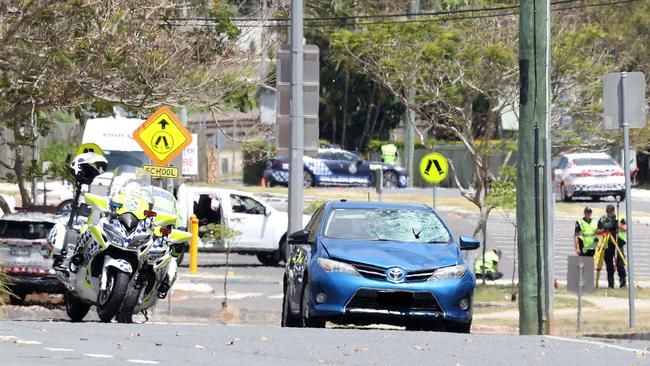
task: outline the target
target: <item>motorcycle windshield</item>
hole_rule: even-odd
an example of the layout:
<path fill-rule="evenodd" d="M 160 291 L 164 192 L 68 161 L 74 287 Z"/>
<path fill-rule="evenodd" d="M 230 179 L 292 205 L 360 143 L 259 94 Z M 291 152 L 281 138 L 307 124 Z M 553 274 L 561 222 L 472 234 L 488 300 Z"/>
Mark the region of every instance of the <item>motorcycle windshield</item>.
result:
<path fill-rule="evenodd" d="M 109 188 L 109 194 L 111 198 L 110 205 L 115 208 L 115 211 L 119 216 L 127 213 L 132 213 L 138 220 L 142 220 L 146 218 L 145 212 L 151 210 L 154 204 L 151 175 L 143 169 L 131 166 L 120 166 L 115 169 Z"/>

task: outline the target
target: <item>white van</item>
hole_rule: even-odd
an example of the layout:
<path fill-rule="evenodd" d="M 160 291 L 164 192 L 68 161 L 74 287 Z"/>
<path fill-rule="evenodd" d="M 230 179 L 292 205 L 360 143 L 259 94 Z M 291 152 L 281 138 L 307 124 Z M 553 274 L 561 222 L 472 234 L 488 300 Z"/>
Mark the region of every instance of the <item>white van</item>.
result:
<path fill-rule="evenodd" d="M 144 164 L 150 164 L 151 160 L 147 156 L 141 147 L 133 138 L 133 133 L 145 120 L 134 118 L 127 118 L 118 114 L 114 117 L 106 117 L 89 119 L 86 123 L 82 139 L 82 143 L 95 143 L 103 150 L 108 161 L 108 166 L 107 171 L 96 178 L 90 188 L 91 192 L 96 194 L 105 195 L 115 168 L 121 165 L 127 165 L 140 167 Z"/>

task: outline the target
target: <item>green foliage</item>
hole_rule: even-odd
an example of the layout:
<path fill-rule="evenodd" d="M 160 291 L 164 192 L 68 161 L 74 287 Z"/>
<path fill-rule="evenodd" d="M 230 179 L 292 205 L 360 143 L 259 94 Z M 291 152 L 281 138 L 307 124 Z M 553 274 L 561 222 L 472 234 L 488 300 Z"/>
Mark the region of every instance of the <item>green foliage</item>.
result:
<path fill-rule="evenodd" d="M 276 148 L 274 142 L 270 143 L 263 141 L 251 141 L 243 144 L 241 148 L 243 157 L 243 183 L 249 185 L 259 185 L 263 175 L 266 165 L 267 159 L 274 156 Z"/>
<path fill-rule="evenodd" d="M 144 114 L 161 105 L 189 105 L 205 108 L 235 107 L 241 110 L 251 109 L 254 91 L 249 78 L 253 65 L 248 54 L 236 47 L 240 31 L 231 20 L 237 9 L 226 0 L 171 0 L 163 3 L 156 0 L 109 1 L 95 1 L 18 1 L 9 6 L 0 6 L 0 90 L 0 128 L 7 128 L 15 133 L 7 145 L 15 154 L 13 169 L 24 202 L 31 201 L 23 183 L 37 172 L 25 156 L 25 147 L 31 147 L 37 137 L 47 135 L 53 123 L 74 116 L 83 123 L 86 110 L 105 114 L 115 104 Z M 208 27 L 201 24 L 180 23 L 177 19 L 183 16 L 210 19 Z M 38 117 L 38 132 L 34 135 L 30 126 L 33 111 Z"/>
<path fill-rule="evenodd" d="M 63 178 L 72 181 L 72 177 L 70 175 L 65 161 L 68 153 L 73 153 L 76 147 L 75 143 L 67 142 L 60 142 L 49 145 L 41 149 L 41 153 L 39 165 L 39 172 L 42 171 L 42 163 L 46 161 L 52 162 L 46 174 L 47 176 L 59 179 Z"/>
<path fill-rule="evenodd" d="M 516 189 L 514 180 L 508 180 L 504 181 L 495 181 L 491 182 L 489 191 L 485 198 L 485 203 L 486 205 L 506 211 L 514 210 L 516 207 Z"/>
<path fill-rule="evenodd" d="M 308 215 L 312 215 L 317 209 L 327 202 L 326 200 L 316 200 L 309 202 L 309 203 L 304 209 L 304 214 Z"/>
<path fill-rule="evenodd" d="M 223 224 L 207 224 L 209 225 L 199 226 L 199 237 L 206 241 L 215 241 L 218 243 L 230 242 L 237 239 L 241 234 L 241 232 L 234 230 Z"/>
<path fill-rule="evenodd" d="M 5 305 L 4 300 L 5 299 L 13 295 L 12 290 L 11 292 L 10 286 L 12 282 L 10 276 L 6 274 L 7 273 L 0 269 L 0 305 Z"/>

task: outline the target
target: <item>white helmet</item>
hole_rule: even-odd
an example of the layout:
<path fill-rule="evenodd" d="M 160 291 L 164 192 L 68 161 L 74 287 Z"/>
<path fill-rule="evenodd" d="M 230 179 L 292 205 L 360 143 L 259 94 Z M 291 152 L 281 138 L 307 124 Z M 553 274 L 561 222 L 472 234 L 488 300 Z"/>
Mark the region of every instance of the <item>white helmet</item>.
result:
<path fill-rule="evenodd" d="M 92 152 L 87 152 L 75 156 L 71 163 L 69 168 L 71 173 L 80 184 L 89 184 L 93 181 L 95 177 L 101 174 L 106 170 L 108 163 L 105 157 L 99 154 Z"/>

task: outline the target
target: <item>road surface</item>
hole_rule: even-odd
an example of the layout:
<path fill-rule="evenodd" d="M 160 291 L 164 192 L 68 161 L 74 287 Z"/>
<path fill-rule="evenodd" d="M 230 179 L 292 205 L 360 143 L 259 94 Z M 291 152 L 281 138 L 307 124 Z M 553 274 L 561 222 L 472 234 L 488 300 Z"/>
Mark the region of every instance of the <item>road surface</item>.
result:
<path fill-rule="evenodd" d="M 631 341 L 605 341 L 537 336 L 522 336 L 487 334 L 459 334 L 381 330 L 335 329 L 291 329 L 267 326 L 242 326 L 163 324 L 136 324 L 132 325 L 87 323 L 76 324 L 64 322 L 57 323 L 2 321 L 0 325 L 0 352 L 3 366 L 76 365 L 90 366 L 109 365 L 261 365 L 268 366 L 340 364 L 353 365 L 426 365 L 430 364 L 451 365 L 562 365 L 569 363 L 592 365 L 614 364 L 619 365 L 647 365 L 650 360 L 646 343 Z"/>

